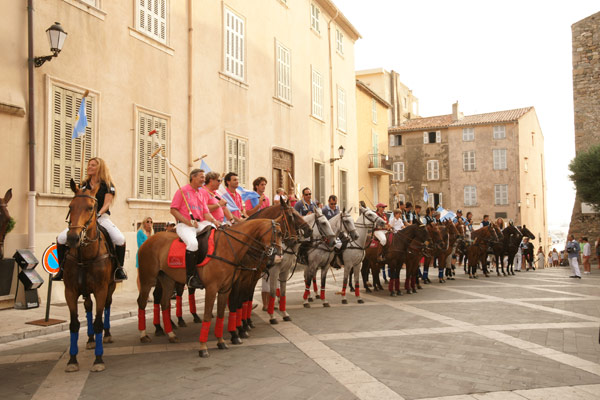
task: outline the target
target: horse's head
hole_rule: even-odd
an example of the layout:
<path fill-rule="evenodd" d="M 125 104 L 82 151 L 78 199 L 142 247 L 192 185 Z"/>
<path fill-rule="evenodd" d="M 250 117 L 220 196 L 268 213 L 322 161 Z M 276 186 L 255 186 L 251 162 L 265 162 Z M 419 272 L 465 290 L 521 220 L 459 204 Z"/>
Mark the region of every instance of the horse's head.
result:
<path fill-rule="evenodd" d="M 11 200 L 12 196 L 12 189 L 8 189 L 4 197 L 0 199 L 0 260 L 3 259 L 3 252 L 4 240 L 6 235 L 12 228 L 11 218 L 7 208 L 7 203 Z"/>
<path fill-rule="evenodd" d="M 385 221 L 372 210 L 368 208 L 364 207 L 361 206 L 359 210 L 360 215 L 362 215 L 365 220 L 370 222 L 372 224 L 375 229 L 385 228 Z"/>
<path fill-rule="evenodd" d="M 523 235 L 528 237 L 532 240 L 534 240 L 536 238 L 534 234 L 525 226 L 527 225 L 523 225 L 520 229 Z"/>
<path fill-rule="evenodd" d="M 444 224 L 449 234 L 454 237 L 458 237 L 460 236 L 460 232 L 458 230 L 456 226 L 450 219 L 446 219 L 444 222 Z"/>
<path fill-rule="evenodd" d="M 328 243 L 332 245 L 335 243 L 335 235 L 333 231 L 329 222 L 320 209 L 317 206 L 314 210 L 315 218 L 315 224 L 317 228 L 317 232 L 313 231 L 313 238 L 317 239 L 322 238 Z"/>
<path fill-rule="evenodd" d="M 67 243 L 68 247 L 73 248 L 80 246 L 85 243 L 86 234 L 88 230 L 97 228 L 96 227 L 97 201 L 95 197 L 99 185 L 92 189 L 81 189 L 71 178 L 70 186 L 75 195 L 69 206 L 68 223 L 69 229 L 67 235 Z"/>
<path fill-rule="evenodd" d="M 431 256 L 433 249 L 433 241 L 428 228 L 431 224 L 426 225 L 410 225 L 409 224 L 409 228 L 415 226 L 414 231 L 415 229 L 415 234 L 414 239 L 419 241 L 421 244 L 421 252 L 427 257 Z"/>
<path fill-rule="evenodd" d="M 457 231 L 459 236 L 458 235 L 459 240 L 460 240 L 464 239 L 466 232 L 466 228 L 463 220 L 461 219 L 457 219 L 457 221 L 454 225 Z"/>
<path fill-rule="evenodd" d="M 497 222 L 493 222 L 495 223 L 492 223 L 493 227 L 499 241 L 502 241 L 504 238 L 504 236 L 500 227 Z"/>
<path fill-rule="evenodd" d="M 352 240 L 357 240 L 359 237 L 356 227 L 349 211 L 347 213 L 345 209 L 340 213 L 342 231 L 349 234 Z"/>
<path fill-rule="evenodd" d="M 442 237 L 442 233 L 437 225 L 432 223 L 433 224 L 428 224 L 426 225 L 426 229 L 435 247 L 440 250 L 444 249 L 446 247 L 446 243 Z"/>

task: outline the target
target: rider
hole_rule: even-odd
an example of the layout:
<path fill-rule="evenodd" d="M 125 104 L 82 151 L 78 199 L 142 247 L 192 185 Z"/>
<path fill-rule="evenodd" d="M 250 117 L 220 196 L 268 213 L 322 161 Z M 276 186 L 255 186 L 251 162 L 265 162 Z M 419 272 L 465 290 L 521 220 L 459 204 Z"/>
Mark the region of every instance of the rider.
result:
<path fill-rule="evenodd" d="M 236 205 L 238 210 L 231 212 L 233 216 L 240 219 L 245 218 L 243 202 L 241 196 L 237 191 L 239 184 L 239 178 L 236 172 L 230 172 L 225 175 L 224 180 L 226 191 L 233 200 Z"/>
<path fill-rule="evenodd" d="M 311 199 L 312 194 L 310 188 L 306 187 L 302 191 L 302 198 L 294 205 L 294 209 L 303 216 L 307 215 L 314 212 L 316 205 Z"/>
<path fill-rule="evenodd" d="M 128 278 L 123 268 L 125 253 L 125 237 L 109 218 L 110 213 L 109 209 L 111 205 L 116 193 L 109 170 L 104 160 L 98 157 L 94 157 L 88 161 L 87 170 L 87 176 L 84 182 L 82 182 L 81 189 L 86 189 L 90 190 L 99 185 L 99 188 L 96 194 L 97 206 L 97 223 L 106 229 L 111 240 L 115 246 L 115 250 L 118 264 L 114 274 L 114 279 L 116 283 Z M 57 249 L 59 264 L 59 271 L 52 279 L 56 281 L 63 279 L 63 261 L 67 251 L 66 245 L 68 228 L 58 235 L 57 240 Z"/>
<path fill-rule="evenodd" d="M 203 203 L 206 203 L 209 210 L 213 217 L 220 222 L 224 222 L 225 217 L 228 221 L 235 222 L 241 222 L 241 218 L 234 217 L 227 207 L 227 201 L 223 198 L 221 198 L 217 192 L 221 182 L 220 174 L 216 172 L 208 172 L 205 176 L 205 185 L 200 188 L 198 192 L 201 198 Z"/>
<path fill-rule="evenodd" d="M 257 177 L 253 182 L 253 189 L 259 196 L 259 198 L 250 198 L 246 200 L 245 205 L 247 215 L 250 216 L 263 209 L 270 206 L 270 201 L 268 197 L 264 194 L 266 187 L 267 183 L 267 179 L 263 177 Z"/>
<path fill-rule="evenodd" d="M 384 211 L 387 205 L 383 203 L 378 203 L 376 206 L 376 213 L 379 217 L 383 219 L 385 223 L 385 228 L 381 229 L 375 229 L 373 233 L 375 237 L 380 243 L 381 247 L 384 248 L 387 242 L 386 234 L 389 229 L 391 229 L 390 225 L 389 225 L 387 216 Z M 384 253 L 383 250 L 378 259 L 378 261 L 384 261 Z"/>
<path fill-rule="evenodd" d="M 200 196 L 198 191 L 204 180 L 204 171 L 200 169 L 195 169 L 190 172 L 189 179 L 190 183 L 176 191 L 171 204 L 170 212 L 175 217 L 178 222 L 176 226 L 176 232 L 186 246 L 186 266 L 187 282 L 188 288 L 204 288 L 197 272 L 197 257 L 198 243 L 196 235 L 208 226 L 212 224 L 217 225 L 221 225 L 211 214 L 207 205 Z"/>
<path fill-rule="evenodd" d="M 337 196 L 333 194 L 329 196 L 328 201 L 328 205 L 327 205 L 322 209 L 323 213 L 327 219 L 328 221 L 340 212 L 339 208 L 337 205 Z"/>

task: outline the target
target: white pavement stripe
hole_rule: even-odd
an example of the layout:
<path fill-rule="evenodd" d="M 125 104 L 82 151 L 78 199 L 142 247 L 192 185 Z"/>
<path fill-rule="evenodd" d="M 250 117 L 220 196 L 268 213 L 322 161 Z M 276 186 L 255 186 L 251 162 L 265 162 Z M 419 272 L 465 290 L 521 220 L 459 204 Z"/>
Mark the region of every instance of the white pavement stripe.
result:
<path fill-rule="evenodd" d="M 568 386 L 546 388 L 495 392 L 466 395 L 450 396 L 421 399 L 419 400 L 561 400 L 565 399 L 588 400 L 597 400 L 600 396 L 600 384 L 590 385 Z"/>
<path fill-rule="evenodd" d="M 83 389 L 90 372 L 95 357 L 93 353 L 86 352 L 82 352 L 78 355 L 78 359 L 80 370 L 76 372 L 66 373 L 64 370 L 70 357 L 69 353 L 65 352 L 40 386 L 31 399 L 32 400 L 65 400 L 78 399 Z"/>
<path fill-rule="evenodd" d="M 329 347 L 294 324 L 287 321 L 285 324 L 271 325 L 271 327 L 279 333 L 316 363 L 357 397 L 362 400 L 367 400 L 392 399 L 403 400 L 404 398 L 371 375 Z M 257 315 L 266 322 L 268 322 L 268 318 L 261 314 Z"/>

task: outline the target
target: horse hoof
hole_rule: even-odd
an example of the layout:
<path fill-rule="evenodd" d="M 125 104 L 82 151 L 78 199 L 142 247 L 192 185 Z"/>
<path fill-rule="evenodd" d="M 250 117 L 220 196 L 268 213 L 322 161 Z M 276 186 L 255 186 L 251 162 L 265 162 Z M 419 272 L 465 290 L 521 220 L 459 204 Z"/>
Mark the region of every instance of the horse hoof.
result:
<path fill-rule="evenodd" d="M 177 324 L 178 326 L 183 328 L 187 327 L 187 326 L 186 322 L 182 319 L 179 319 Z"/>
<path fill-rule="evenodd" d="M 310 304 L 306 303 L 303 304 L 304 308 L 310 308 Z"/>
<path fill-rule="evenodd" d="M 165 336 L 165 333 L 163 329 L 160 325 L 156 325 L 155 334 L 155 336 Z"/>
<path fill-rule="evenodd" d="M 330 304 L 328 303 L 323 303 L 323 307 L 329 308 L 330 306 Z"/>
<path fill-rule="evenodd" d="M 348 303 L 347 299 L 342 299 L 342 304 L 348 304 Z"/>
<path fill-rule="evenodd" d="M 396 297 L 397 296 L 395 292 L 390 292 L 390 296 L 392 297 Z"/>
<path fill-rule="evenodd" d="M 409 289 L 407 289 L 406 292 L 406 294 L 411 294 L 411 290 Z"/>
<path fill-rule="evenodd" d="M 309 297 L 308 300 L 308 302 L 313 302 L 314 301 L 312 297 Z"/>
<path fill-rule="evenodd" d="M 140 342 L 143 343 L 149 343 L 151 342 L 151 338 L 147 335 L 143 336 L 145 337 L 140 337 Z"/>
<path fill-rule="evenodd" d="M 95 349 L 95 342 L 87 342 L 86 345 L 86 349 Z"/>
<path fill-rule="evenodd" d="M 359 304 L 364 304 L 364 300 L 362 299 L 358 299 L 357 302 Z"/>
<path fill-rule="evenodd" d="M 199 357 L 204 358 L 208 358 L 209 356 L 208 350 L 202 349 L 204 350 L 199 350 Z"/>
<path fill-rule="evenodd" d="M 416 289 L 412 289 L 412 293 L 417 293 L 417 290 Z"/>
<path fill-rule="evenodd" d="M 176 336 L 171 336 L 173 337 L 169 337 L 169 339 L 168 339 L 170 343 L 179 343 L 180 341 L 180 339 Z"/>
<path fill-rule="evenodd" d="M 218 349 L 223 350 L 229 349 L 228 348 L 228 347 L 226 343 L 224 342 L 219 342 L 218 344 L 217 342 Z M 202 355 L 201 356 L 202 358 Z"/>
<path fill-rule="evenodd" d="M 292 320 L 290 316 L 286 316 L 282 318 L 284 319 L 283 320 L 287 322 L 293 321 Z"/>
<path fill-rule="evenodd" d="M 112 343 L 113 343 L 113 339 L 112 336 L 105 336 L 103 339 L 103 343 L 107 344 Z"/>
<path fill-rule="evenodd" d="M 239 331 L 238 333 L 240 338 L 242 338 L 246 339 L 250 337 L 248 333 L 244 331 Z"/>
<path fill-rule="evenodd" d="M 279 323 L 278 322 L 275 318 L 273 318 L 269 320 L 270 324 L 274 325 Z"/>
<path fill-rule="evenodd" d="M 255 329 L 255 325 L 251 319 L 248 319 L 248 325 L 251 329 Z"/>
<path fill-rule="evenodd" d="M 74 372 L 79 371 L 79 365 L 76 363 L 71 363 L 73 364 L 68 364 L 66 368 L 65 367 L 65 372 Z"/>
<path fill-rule="evenodd" d="M 196 323 L 201 323 L 202 321 L 200 317 L 196 314 L 193 314 L 193 322 Z"/>
<path fill-rule="evenodd" d="M 373 291 L 371 289 L 367 287 L 366 290 L 365 288 L 366 293 L 370 293 Z M 377 290 L 376 288 L 375 290 Z"/>
<path fill-rule="evenodd" d="M 104 363 L 97 363 L 99 364 L 94 364 L 91 369 L 92 372 L 101 372 L 105 370 L 106 368 Z"/>
<path fill-rule="evenodd" d="M 316 297 L 315 295 L 316 299 L 321 299 L 320 295 L 316 295 Z"/>
<path fill-rule="evenodd" d="M 396 292 L 397 296 L 402 296 L 402 292 L 399 290 L 397 291 Z"/>
<path fill-rule="evenodd" d="M 390 282 L 386 279 L 384 279 L 384 283 L 386 283 L 386 284 Z"/>
<path fill-rule="evenodd" d="M 172 319 L 171 321 L 171 325 L 174 331 L 175 330 L 177 329 L 177 324 L 175 324 L 175 323 Z"/>
<path fill-rule="evenodd" d="M 231 343 L 235 345 L 239 345 L 243 344 L 242 340 L 238 337 L 235 337 L 231 338 Z"/>
<path fill-rule="evenodd" d="M 423 288 L 420 284 L 419 286 L 418 284 L 417 289 L 422 290 Z"/>

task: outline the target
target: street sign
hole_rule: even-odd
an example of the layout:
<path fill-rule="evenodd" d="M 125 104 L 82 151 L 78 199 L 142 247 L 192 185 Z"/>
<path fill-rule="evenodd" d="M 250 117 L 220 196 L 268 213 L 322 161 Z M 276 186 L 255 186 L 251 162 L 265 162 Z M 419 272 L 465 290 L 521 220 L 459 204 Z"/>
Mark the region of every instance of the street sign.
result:
<path fill-rule="evenodd" d="M 59 264 L 56 244 L 52 244 L 44 251 L 42 259 L 42 265 L 45 271 L 52 275 L 56 274 L 59 270 Z"/>

